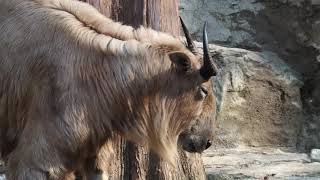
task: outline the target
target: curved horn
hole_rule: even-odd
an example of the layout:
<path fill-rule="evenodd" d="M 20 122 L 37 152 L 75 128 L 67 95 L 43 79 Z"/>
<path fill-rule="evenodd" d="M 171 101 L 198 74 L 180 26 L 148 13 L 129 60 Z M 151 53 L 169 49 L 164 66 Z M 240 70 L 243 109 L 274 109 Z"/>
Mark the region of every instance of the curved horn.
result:
<path fill-rule="evenodd" d="M 184 22 L 180 16 L 179 15 L 180 20 L 183 30 L 184 33 L 187 41 L 187 48 L 193 52 L 194 54 L 196 51 L 195 46 L 192 39 L 190 34 Z"/>
<path fill-rule="evenodd" d="M 203 65 L 200 70 L 200 73 L 202 77 L 206 80 L 209 80 L 211 76 L 216 76 L 217 72 L 217 67 L 214 62 L 213 62 L 209 53 L 208 46 L 207 28 L 207 22 L 205 22 L 203 30 Z"/>

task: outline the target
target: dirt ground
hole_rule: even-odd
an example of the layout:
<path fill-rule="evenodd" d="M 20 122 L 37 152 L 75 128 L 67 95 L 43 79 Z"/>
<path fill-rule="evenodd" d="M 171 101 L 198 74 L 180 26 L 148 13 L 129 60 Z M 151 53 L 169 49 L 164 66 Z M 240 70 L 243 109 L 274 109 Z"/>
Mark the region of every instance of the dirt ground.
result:
<path fill-rule="evenodd" d="M 309 155 L 304 153 L 298 153 L 292 150 L 284 148 L 265 148 L 259 147 L 259 148 L 237 147 L 239 148 L 227 149 L 209 149 L 203 156 L 205 167 L 209 180 L 227 180 L 231 179 L 256 180 L 274 180 L 272 179 L 281 180 L 285 179 L 296 180 L 320 180 L 320 162 L 311 162 Z"/>

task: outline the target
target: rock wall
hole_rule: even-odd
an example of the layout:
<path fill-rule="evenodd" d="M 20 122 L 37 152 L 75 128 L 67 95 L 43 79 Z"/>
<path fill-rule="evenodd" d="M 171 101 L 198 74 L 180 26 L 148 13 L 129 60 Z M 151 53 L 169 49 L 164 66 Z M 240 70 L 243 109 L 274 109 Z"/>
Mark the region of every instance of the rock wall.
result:
<path fill-rule="evenodd" d="M 204 21 L 207 20 L 209 24 L 209 41 L 214 44 L 211 49 L 215 52 L 222 70 L 217 78 L 216 83 L 217 96 L 220 101 L 218 118 L 217 143 L 226 146 L 231 146 L 242 144 L 256 146 L 291 146 L 306 150 L 320 146 L 320 57 L 319 53 L 320 45 L 320 3 L 315 0 L 214 0 L 180 0 L 180 13 L 196 39 L 201 41 L 201 29 Z"/>

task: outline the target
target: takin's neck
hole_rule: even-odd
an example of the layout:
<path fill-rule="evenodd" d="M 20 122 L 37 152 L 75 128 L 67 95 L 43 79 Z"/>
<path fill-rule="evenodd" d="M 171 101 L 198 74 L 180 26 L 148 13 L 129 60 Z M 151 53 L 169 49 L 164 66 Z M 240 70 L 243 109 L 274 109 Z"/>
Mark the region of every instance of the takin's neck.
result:
<path fill-rule="evenodd" d="M 151 48 L 147 49 L 144 45 L 134 42 L 133 44 L 129 42 L 120 44 L 116 52 L 112 53 L 98 52 L 90 54 L 90 62 L 81 63 L 78 67 L 79 81 L 82 85 L 84 95 L 80 97 L 85 105 L 88 118 L 92 123 L 91 127 L 94 131 L 95 137 L 102 140 L 112 136 L 111 132 L 117 131 L 119 133 L 124 134 L 131 131 L 144 131 L 140 129 L 143 114 L 139 114 L 139 112 L 145 112 L 144 102 L 145 98 L 157 92 L 161 86 L 163 86 L 170 70 L 171 62 L 162 55 Z M 111 44 L 109 48 L 115 48 L 115 44 Z M 144 134 L 147 132 L 140 132 Z"/>

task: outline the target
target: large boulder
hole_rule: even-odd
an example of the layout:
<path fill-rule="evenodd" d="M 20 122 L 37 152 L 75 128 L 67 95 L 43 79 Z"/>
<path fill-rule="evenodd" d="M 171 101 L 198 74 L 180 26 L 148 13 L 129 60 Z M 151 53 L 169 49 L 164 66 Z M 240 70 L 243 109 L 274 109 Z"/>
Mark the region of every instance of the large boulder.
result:
<path fill-rule="evenodd" d="M 319 53 L 320 47 L 320 3 L 316 0 L 272 0 L 268 1 L 244 0 L 180 0 L 180 14 L 190 29 L 191 33 L 197 40 L 201 41 L 203 21 L 208 21 L 209 42 L 230 48 L 224 48 L 212 45 L 212 49 L 216 49 L 221 52 L 220 58 L 224 69 L 218 78 L 221 86 L 220 92 L 216 92 L 221 98 L 221 105 L 219 109 L 218 124 L 223 131 L 218 131 L 223 139 L 231 141 L 225 145 L 231 145 L 239 142 L 249 145 L 273 145 L 296 146 L 303 150 L 308 150 L 320 147 L 320 57 Z"/>
<path fill-rule="evenodd" d="M 302 122 L 303 115 L 302 104 L 300 98 L 300 89 L 303 84 L 298 74 L 294 71 L 280 58 L 276 54 L 267 51 L 263 52 L 255 52 L 247 50 L 235 48 L 230 48 L 214 45 L 210 45 L 210 49 L 221 68 L 219 75 L 215 79 L 215 87 L 218 103 L 218 109 L 216 139 L 215 144 L 225 146 L 235 146 L 241 144 L 255 146 L 290 146 L 295 147 Z"/>

